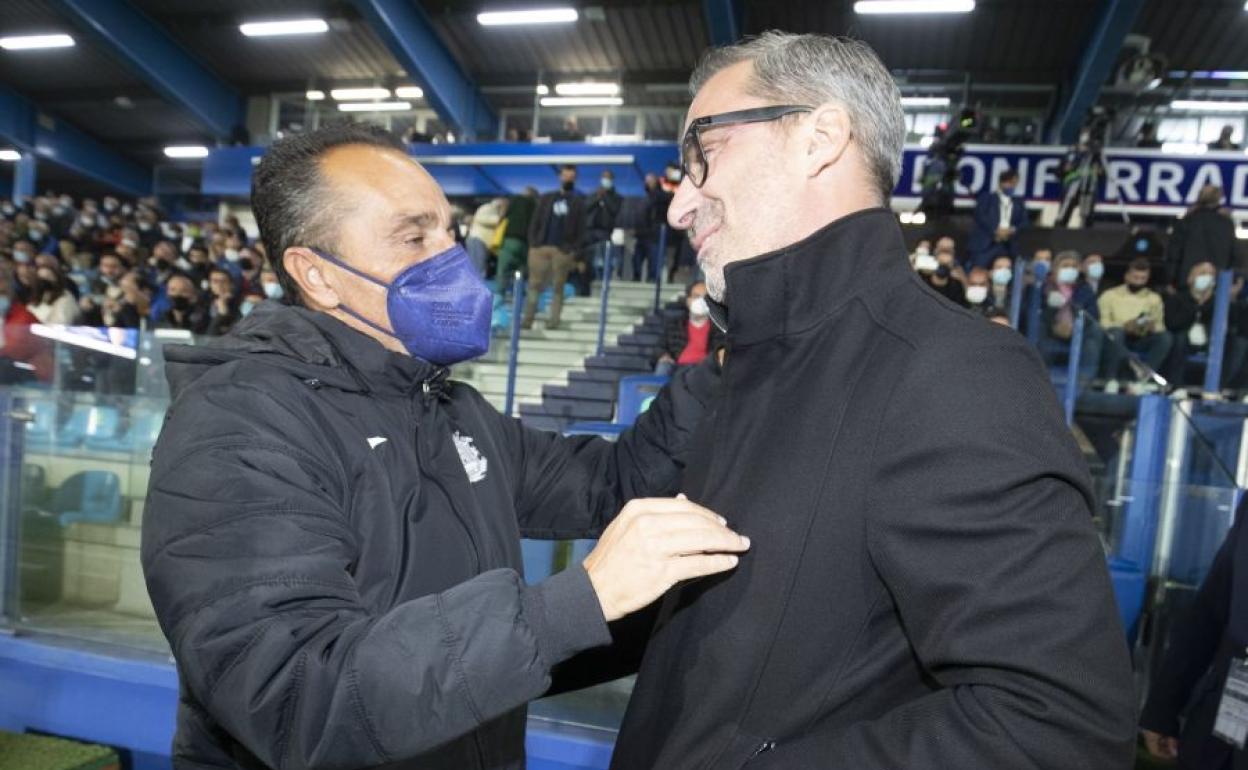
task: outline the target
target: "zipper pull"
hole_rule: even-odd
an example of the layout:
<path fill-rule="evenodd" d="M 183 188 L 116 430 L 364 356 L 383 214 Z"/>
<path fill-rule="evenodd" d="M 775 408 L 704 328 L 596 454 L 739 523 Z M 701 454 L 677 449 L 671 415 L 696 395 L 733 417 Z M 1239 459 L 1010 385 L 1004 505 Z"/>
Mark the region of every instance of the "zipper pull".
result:
<path fill-rule="evenodd" d="M 757 748 L 750 758 L 752 759 L 764 753 L 770 752 L 776 748 L 776 744 L 775 741 L 767 741 L 758 746 Z"/>

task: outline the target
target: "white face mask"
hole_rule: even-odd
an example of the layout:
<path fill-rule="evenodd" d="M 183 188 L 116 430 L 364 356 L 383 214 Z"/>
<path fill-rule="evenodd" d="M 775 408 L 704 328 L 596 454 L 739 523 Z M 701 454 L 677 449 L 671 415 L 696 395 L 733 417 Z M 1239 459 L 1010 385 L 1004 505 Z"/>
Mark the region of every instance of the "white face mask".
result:
<path fill-rule="evenodd" d="M 235 249 L 230 249 L 228 248 L 224 250 L 224 255 L 227 260 L 231 262 L 237 262 L 241 258 L 239 250 Z"/>
<path fill-rule="evenodd" d="M 1056 309 L 1062 308 L 1066 303 L 1065 296 L 1060 292 L 1054 291 L 1049 293 L 1047 300 L 1049 307 Z"/>
<path fill-rule="evenodd" d="M 966 288 L 966 299 L 972 304 L 977 305 L 981 304 L 986 300 L 988 293 L 988 287 L 983 285 L 973 285 Z"/>
<path fill-rule="evenodd" d="M 994 270 L 992 276 L 993 283 L 999 286 L 1005 286 L 1011 283 L 1013 272 L 1010 268 L 999 268 Z"/>
<path fill-rule="evenodd" d="M 1205 292 L 1211 289 L 1214 284 L 1214 276 L 1203 273 L 1194 277 L 1192 284 L 1194 290 L 1198 292 Z"/>
<path fill-rule="evenodd" d="M 1078 269 L 1074 267 L 1063 267 L 1058 270 L 1057 281 L 1062 284 L 1074 284 L 1078 279 Z"/>
<path fill-rule="evenodd" d="M 1099 262 L 1088 264 L 1086 271 L 1088 276 L 1092 280 L 1099 280 L 1103 277 L 1105 268 L 1103 263 Z"/>
<path fill-rule="evenodd" d="M 915 260 L 914 266 L 917 271 L 922 272 L 935 272 L 939 266 L 939 262 L 937 258 L 929 254 L 919 254 Z"/>
<path fill-rule="evenodd" d="M 690 304 L 689 308 L 691 316 L 704 318 L 709 315 L 709 307 L 705 297 L 696 297 Z"/>

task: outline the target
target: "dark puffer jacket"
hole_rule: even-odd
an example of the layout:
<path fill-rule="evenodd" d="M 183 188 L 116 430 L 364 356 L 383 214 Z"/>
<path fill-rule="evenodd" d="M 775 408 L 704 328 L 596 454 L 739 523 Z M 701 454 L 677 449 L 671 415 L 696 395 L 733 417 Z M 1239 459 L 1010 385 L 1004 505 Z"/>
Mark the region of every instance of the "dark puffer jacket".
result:
<path fill-rule="evenodd" d="M 329 316 L 265 302 L 216 347 L 168 347 L 168 375 L 176 397 L 155 450 L 143 530 L 142 562 L 154 607 L 177 661 L 182 687 L 173 759 L 177 768 L 523 768 L 526 703 L 548 691 L 553 665 L 612 639 L 586 574 L 577 566 L 532 587 L 521 578 L 520 538 L 594 538 L 631 497 L 675 494 L 684 462 L 681 454 L 717 374 L 705 366 L 681 376 L 618 443 L 532 431 L 499 414 L 477 392 L 418 359 L 393 353 Z"/>

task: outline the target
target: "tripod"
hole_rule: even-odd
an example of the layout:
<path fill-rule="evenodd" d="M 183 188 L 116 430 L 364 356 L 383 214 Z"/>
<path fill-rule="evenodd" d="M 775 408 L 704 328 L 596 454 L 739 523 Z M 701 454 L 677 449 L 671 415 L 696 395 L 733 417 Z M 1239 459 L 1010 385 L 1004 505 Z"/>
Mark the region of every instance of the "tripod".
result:
<path fill-rule="evenodd" d="M 1055 224 L 1067 228 L 1075 210 L 1080 213 L 1080 227 L 1088 227 L 1095 209 L 1097 188 L 1101 179 L 1108 172 L 1104 152 L 1105 142 L 1103 138 L 1099 141 L 1085 140 L 1068 154 L 1066 164 L 1067 170 L 1063 176 L 1063 195 Z M 1129 225 L 1130 221 L 1116 186 L 1112 191 L 1112 202 L 1118 203 L 1124 224 Z M 1103 131 L 1108 134 L 1108 124 Z"/>

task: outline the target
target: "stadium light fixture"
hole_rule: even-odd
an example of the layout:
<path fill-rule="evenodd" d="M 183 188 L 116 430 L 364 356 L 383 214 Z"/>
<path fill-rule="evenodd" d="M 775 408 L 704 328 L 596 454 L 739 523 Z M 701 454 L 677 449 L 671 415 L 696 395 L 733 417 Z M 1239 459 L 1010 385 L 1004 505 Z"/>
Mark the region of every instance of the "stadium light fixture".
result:
<path fill-rule="evenodd" d="M 371 112 L 394 111 L 405 111 L 411 109 L 411 103 L 404 101 L 393 101 L 391 102 L 347 102 L 338 105 L 338 110 L 344 112 Z"/>
<path fill-rule="evenodd" d="M 501 11 L 490 11 L 482 12 L 477 15 L 478 23 L 484 26 L 510 26 L 567 23 L 576 22 L 579 17 L 578 11 L 574 8 L 566 7 L 549 7 Z"/>
<path fill-rule="evenodd" d="M 1177 110 L 1212 112 L 1248 112 L 1248 101 L 1195 100 L 1175 100 L 1170 103 L 1170 109 Z"/>
<path fill-rule="evenodd" d="M 579 96 L 618 96 L 620 91 L 620 84 L 611 82 L 568 82 L 555 84 L 555 92 L 560 96 L 574 97 Z"/>
<path fill-rule="evenodd" d="M 324 91 L 318 90 L 308 90 L 305 95 L 308 101 L 320 101 L 325 99 L 326 95 Z"/>
<path fill-rule="evenodd" d="M 244 36 L 251 37 L 280 36 L 323 33 L 328 31 L 329 25 L 324 19 L 316 18 L 306 18 L 302 19 L 274 20 L 241 23 L 238 27 Z"/>
<path fill-rule="evenodd" d="M 18 151 L 10 149 L 0 150 L 0 161 L 12 162 L 16 162 L 21 159 L 21 155 Z"/>
<path fill-rule="evenodd" d="M 349 88 L 331 89 L 330 94 L 333 99 L 339 101 L 382 99 L 388 98 L 392 95 L 390 90 L 386 88 L 376 87 L 365 87 L 361 88 Z"/>
<path fill-rule="evenodd" d="M 545 107 L 588 107 L 592 106 L 607 107 L 616 107 L 624 105 L 622 97 L 598 96 L 574 97 L 547 96 L 540 99 L 540 106 Z"/>
<path fill-rule="evenodd" d="M 903 107 L 948 107 L 951 103 L 950 97 L 906 97 L 902 96 L 901 101 Z"/>
<path fill-rule="evenodd" d="M 69 34 L 43 34 L 41 35 L 31 35 L 0 37 L 0 48 L 13 51 L 24 50 L 34 50 L 71 47 L 75 45 L 74 39 Z"/>
<path fill-rule="evenodd" d="M 208 147 L 201 145 L 186 145 L 182 146 L 166 146 L 163 151 L 165 156 L 174 159 L 182 159 L 205 158 L 209 153 Z"/>
<path fill-rule="evenodd" d="M 853 5 L 856 13 L 866 15 L 895 14 L 928 14 L 969 13 L 975 9 L 975 0 L 859 0 Z"/>
<path fill-rule="evenodd" d="M 425 95 L 422 88 L 414 86 L 402 86 L 395 89 L 395 96 L 402 99 L 421 99 Z"/>

